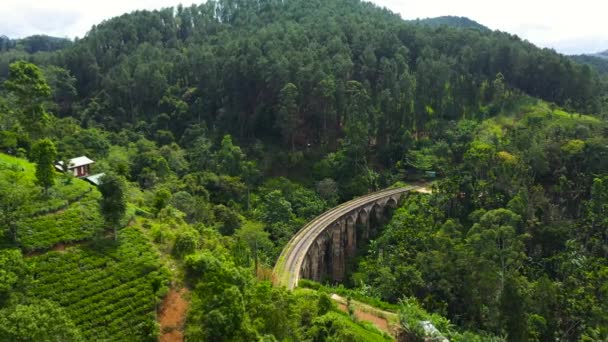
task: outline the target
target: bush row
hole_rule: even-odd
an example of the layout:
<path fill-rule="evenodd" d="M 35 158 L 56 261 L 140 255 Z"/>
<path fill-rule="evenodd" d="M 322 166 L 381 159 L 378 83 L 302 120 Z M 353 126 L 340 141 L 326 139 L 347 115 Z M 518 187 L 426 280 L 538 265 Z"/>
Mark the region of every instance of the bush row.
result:
<path fill-rule="evenodd" d="M 149 334 L 149 327 L 153 326 L 155 304 L 158 299 L 153 292 L 152 284 L 158 279 L 164 286 L 156 295 L 165 294 L 169 279 L 169 272 L 161 266 L 160 257 L 140 231 L 132 227 L 121 230 L 118 241 L 102 241 L 89 246 L 73 247 L 61 252 L 51 252 L 28 259 L 31 265 L 33 281 L 27 296 L 55 301 L 64 307 L 82 333 L 86 340 L 109 341 L 128 340 L 141 340 L 144 334 Z"/>
<path fill-rule="evenodd" d="M 99 194 L 96 192 L 90 192 L 80 201 L 74 203 L 63 211 L 41 216 L 33 217 L 22 220 L 18 223 L 18 233 L 21 246 L 28 251 L 39 250 L 49 248 L 59 243 L 66 243 L 86 239 L 91 237 L 97 232 L 103 229 L 103 220 L 98 209 L 98 201 Z"/>

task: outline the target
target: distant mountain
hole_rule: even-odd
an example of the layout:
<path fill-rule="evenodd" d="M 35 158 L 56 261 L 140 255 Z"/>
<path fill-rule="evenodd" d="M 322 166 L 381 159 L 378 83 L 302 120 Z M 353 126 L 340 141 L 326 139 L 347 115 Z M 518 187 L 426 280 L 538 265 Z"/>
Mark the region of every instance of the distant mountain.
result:
<path fill-rule="evenodd" d="M 450 27 L 470 29 L 474 29 L 482 31 L 491 31 L 487 26 L 482 25 L 477 22 L 466 17 L 448 16 L 440 16 L 440 17 L 421 19 L 411 20 L 410 22 L 422 25 L 433 27 L 437 27 L 446 26 Z"/>
<path fill-rule="evenodd" d="M 11 39 L 4 35 L 0 35 L 0 52 L 15 49 L 24 51 L 30 54 L 43 51 L 50 52 L 60 50 L 68 47 L 72 45 L 72 41 L 66 38 L 62 38 L 43 35 L 35 35 L 20 39 Z"/>
<path fill-rule="evenodd" d="M 594 56 L 606 59 L 608 59 L 608 50 L 594 54 Z"/>
<path fill-rule="evenodd" d="M 569 57 L 580 64 L 585 64 L 589 65 L 597 70 L 600 74 L 604 75 L 608 75 L 608 51 L 591 55 L 582 54 L 584 55 L 574 55 Z"/>
<path fill-rule="evenodd" d="M 597 70 L 600 74 L 608 76 L 608 50 L 602 52 L 590 54 L 574 55 L 570 56 L 570 58 L 577 62 L 581 64 L 585 64 L 589 65 Z"/>

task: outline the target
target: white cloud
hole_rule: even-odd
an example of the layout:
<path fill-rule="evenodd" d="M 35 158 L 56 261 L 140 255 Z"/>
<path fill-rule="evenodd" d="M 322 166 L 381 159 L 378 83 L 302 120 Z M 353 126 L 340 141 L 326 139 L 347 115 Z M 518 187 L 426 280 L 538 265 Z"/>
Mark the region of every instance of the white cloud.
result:
<path fill-rule="evenodd" d="M 608 49 L 608 45 L 604 45 L 608 40 L 608 33 L 605 28 L 605 15 L 608 9 L 608 3 L 601 0 L 580 0 L 576 1 L 554 0 L 513 0 L 507 1 L 451 0 L 372 0 L 378 5 L 387 7 L 393 11 L 401 14 L 404 19 L 412 19 L 448 15 L 465 16 L 477 21 L 490 28 L 513 33 L 540 46 L 556 48 L 559 52 L 572 53 L 593 52 L 599 50 Z"/>
<path fill-rule="evenodd" d="M 67 38 L 83 37 L 92 26 L 106 19 L 137 10 L 144 9 L 159 9 L 165 7 L 176 6 L 182 1 L 176 0 L 57 0 L 1 0 L 0 13 L 0 33 L 14 38 L 23 37 L 35 34 L 47 34 Z"/>
<path fill-rule="evenodd" d="M 452 0 L 372 0 L 377 4 L 398 13 L 405 19 L 432 17 L 447 15 L 466 16 L 491 28 L 513 33 L 540 46 L 556 48 L 559 52 L 570 53 L 590 52 L 608 49 L 608 33 L 603 26 L 605 13 L 608 9 L 608 4 L 603 0 L 579 0 L 575 2 L 563 0 L 512 0 L 508 1 Z M 13 37 L 23 37 L 29 35 L 42 33 L 69 38 L 84 36 L 91 26 L 114 16 L 140 9 L 155 9 L 177 5 L 181 0 L 5 0 L 1 0 L 0 13 L 0 33 Z M 194 1 L 184 1 L 188 4 Z"/>

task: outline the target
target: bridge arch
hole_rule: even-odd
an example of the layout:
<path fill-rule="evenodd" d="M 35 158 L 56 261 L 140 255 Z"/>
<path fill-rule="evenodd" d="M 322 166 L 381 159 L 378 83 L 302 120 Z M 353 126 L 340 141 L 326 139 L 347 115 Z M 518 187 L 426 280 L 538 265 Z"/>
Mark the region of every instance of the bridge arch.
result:
<path fill-rule="evenodd" d="M 278 285 L 286 286 L 290 289 L 295 288 L 300 278 L 307 278 L 319 281 L 326 279 L 336 282 L 342 282 L 345 276 L 347 259 L 355 256 L 358 244 L 372 237 L 380 224 L 384 223 L 386 211 L 396 208 L 400 199 L 407 193 L 420 187 L 411 186 L 401 188 L 384 190 L 355 199 L 340 205 L 322 214 L 303 227 L 290 241 L 282 252 L 273 271 L 273 282 Z"/>

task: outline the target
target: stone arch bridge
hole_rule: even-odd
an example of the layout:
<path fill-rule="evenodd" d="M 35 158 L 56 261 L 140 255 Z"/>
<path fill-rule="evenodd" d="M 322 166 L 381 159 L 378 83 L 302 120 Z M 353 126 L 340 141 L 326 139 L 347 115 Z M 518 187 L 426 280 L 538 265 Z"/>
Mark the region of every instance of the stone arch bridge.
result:
<path fill-rule="evenodd" d="M 379 223 L 386 219 L 386 213 L 389 208 L 396 208 L 400 199 L 408 192 L 417 191 L 423 188 L 416 186 L 411 186 L 380 191 L 357 198 L 333 208 L 315 218 L 302 228 L 289 242 L 282 252 L 273 271 L 273 281 L 276 285 L 285 286 L 289 289 L 294 289 L 297 285 L 300 278 L 304 278 L 320 281 L 327 279 L 337 282 L 342 282 L 345 276 L 347 260 L 355 256 L 358 241 L 366 240 L 373 236 Z"/>

